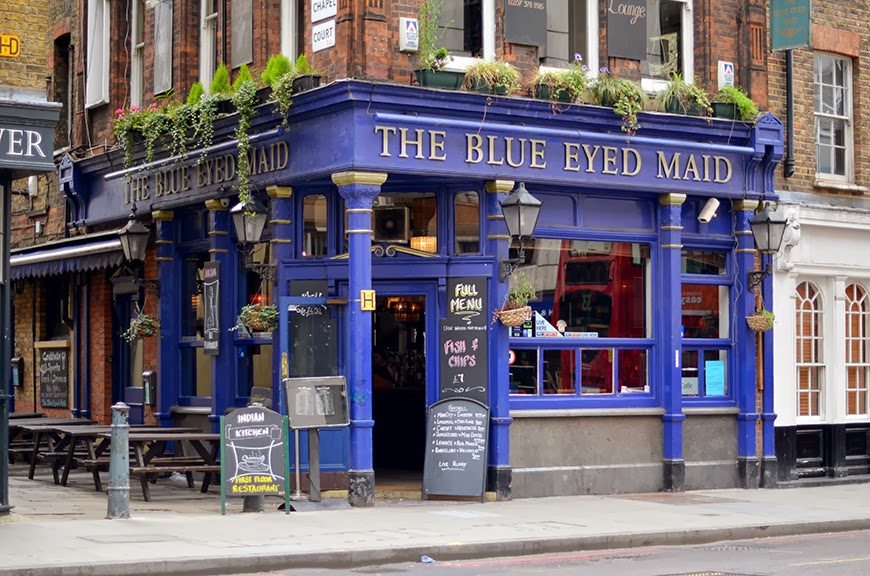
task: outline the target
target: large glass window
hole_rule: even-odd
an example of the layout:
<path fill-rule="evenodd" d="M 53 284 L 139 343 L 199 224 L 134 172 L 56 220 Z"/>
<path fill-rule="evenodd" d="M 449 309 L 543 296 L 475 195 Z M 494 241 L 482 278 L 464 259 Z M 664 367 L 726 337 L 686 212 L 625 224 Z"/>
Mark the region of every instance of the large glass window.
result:
<path fill-rule="evenodd" d="M 868 396 L 870 372 L 870 361 L 868 355 L 868 314 L 868 293 L 861 285 L 853 284 L 846 288 L 846 320 L 845 324 L 847 388 L 847 415 L 868 415 Z"/>
<path fill-rule="evenodd" d="M 683 75 L 688 81 L 692 80 L 686 73 L 686 54 L 692 49 L 685 41 L 692 35 L 691 8 L 691 0 L 647 0 L 647 43 L 646 58 L 641 61 L 641 73 L 644 78 L 667 80 L 673 72 Z"/>
<path fill-rule="evenodd" d="M 526 263 L 514 274 L 523 274 L 536 291 L 536 298 L 530 302 L 534 317 L 527 324 L 511 329 L 512 342 L 510 355 L 511 393 L 557 396 L 619 395 L 649 392 L 649 352 L 651 348 L 649 310 L 650 246 L 646 244 L 598 241 L 543 239 L 538 237 L 526 250 Z"/>
<path fill-rule="evenodd" d="M 563 65 L 574 61 L 575 55 L 579 53 L 590 70 L 598 70 L 598 3 L 590 0 L 550 0 L 547 4 L 547 42 L 546 49 L 541 51 L 542 62 L 547 65 Z"/>
<path fill-rule="evenodd" d="M 85 75 L 85 106 L 89 108 L 98 106 L 109 102 L 109 68 L 110 64 L 109 45 L 111 37 L 110 21 L 111 5 L 109 0 L 87 0 L 87 46 L 86 55 L 88 64 Z"/>
<path fill-rule="evenodd" d="M 815 119 L 816 161 L 816 172 L 829 178 L 850 179 L 852 170 L 852 142 L 851 63 L 849 59 L 826 54 L 816 53 L 814 59 Z"/>
<path fill-rule="evenodd" d="M 205 262 L 210 259 L 207 251 L 185 254 L 183 262 L 181 317 L 181 396 L 209 396 L 211 392 L 212 363 L 210 358 L 204 354 L 203 343 L 204 316 L 203 297 L 203 271 Z"/>
<path fill-rule="evenodd" d="M 822 402 L 825 385 L 824 378 L 823 339 L 822 326 L 823 314 L 821 294 L 815 286 L 807 282 L 802 282 L 797 286 L 795 303 L 796 309 L 795 325 L 796 365 L 798 416 L 811 417 L 823 416 L 824 407 Z"/>
<path fill-rule="evenodd" d="M 200 0 L 200 31 L 199 80 L 207 92 L 209 88 L 217 66 L 217 40 L 218 6 L 218 0 Z"/>
<path fill-rule="evenodd" d="M 480 213 L 479 196 L 477 192 L 461 192 L 456 195 L 454 201 L 454 224 L 455 254 L 480 254 Z"/>
<path fill-rule="evenodd" d="M 145 19 L 145 0 L 134 0 L 131 4 L 131 32 L 130 36 L 131 54 L 130 99 L 130 106 L 142 106 L 144 83 L 144 55 L 145 39 L 144 35 L 145 29 L 144 23 Z"/>
<path fill-rule="evenodd" d="M 383 193 L 376 198 L 372 212 L 372 243 L 401 244 L 426 252 L 438 252 L 438 223 L 436 198 L 434 193 Z M 345 213 L 345 230 L 347 230 L 347 213 Z"/>

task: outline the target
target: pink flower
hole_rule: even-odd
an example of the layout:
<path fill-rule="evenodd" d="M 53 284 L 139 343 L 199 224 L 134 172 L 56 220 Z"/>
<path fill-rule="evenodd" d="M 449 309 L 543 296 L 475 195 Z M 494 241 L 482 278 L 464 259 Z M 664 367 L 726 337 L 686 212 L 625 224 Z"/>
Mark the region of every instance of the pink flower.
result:
<path fill-rule="evenodd" d="M 124 112 L 122 108 L 120 108 L 115 111 L 116 116 L 117 115 L 122 115 L 123 113 Z"/>
<path fill-rule="evenodd" d="M 153 112 L 157 110 L 157 104 L 158 103 L 154 102 L 150 105 L 149 111 Z"/>
<path fill-rule="evenodd" d="M 130 109 L 133 112 L 139 112 L 141 111 L 139 107 L 134 105 L 135 106 L 131 106 Z"/>

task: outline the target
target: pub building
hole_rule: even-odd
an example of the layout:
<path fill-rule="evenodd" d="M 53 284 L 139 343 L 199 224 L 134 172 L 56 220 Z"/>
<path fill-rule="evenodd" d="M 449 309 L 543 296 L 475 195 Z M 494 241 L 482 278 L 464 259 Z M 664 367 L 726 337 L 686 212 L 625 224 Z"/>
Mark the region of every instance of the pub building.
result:
<path fill-rule="evenodd" d="M 97 228 L 133 227 L 150 234 L 144 267 L 132 265 L 126 275 L 152 271 L 161 326 L 152 413 L 160 423 L 215 425 L 229 407 L 245 405 L 254 386 L 271 388 L 273 404 L 284 412 L 281 383 L 283 377 L 345 375 L 352 418 L 349 427 L 321 431 L 322 487 L 349 489 L 352 504 L 368 504 L 380 479 L 423 471 L 426 407 L 448 395 L 479 397 L 490 409 L 488 488 L 500 498 L 710 488 L 757 484 L 756 421 L 763 417 L 765 435 L 773 423 L 756 409 L 755 336 L 742 320 L 756 305 L 744 282 L 756 253 L 748 224 L 762 199 L 772 199 L 770 173 L 781 155 L 782 125 L 770 114 L 751 124 L 642 112 L 640 132 L 627 139 L 611 109 L 576 105 L 555 114 L 548 103 L 355 80 L 339 80 L 295 97 L 287 130 L 264 104 L 254 122 L 251 182 L 263 213 L 244 216 L 267 219 L 260 238 L 240 239 L 232 221 L 241 211 L 233 189 L 233 115 L 218 121 L 214 147 L 200 163 L 197 153 L 118 170 L 120 157 L 109 154 L 74 163 L 65 189 L 76 209 L 75 222 Z M 534 235 L 523 237 L 523 259 L 516 256 L 501 205 L 518 191 L 541 202 Z M 521 273 L 534 289 L 532 321 L 510 329 L 490 317 Z M 233 329 L 241 306 L 256 301 L 276 302 L 281 317 L 273 335 Z M 208 263 L 216 263 L 220 298 L 202 305 Z M 714 214 L 698 217 L 712 198 L 719 202 Z M 128 291 L 120 276 L 113 279 L 118 298 Z M 475 326 L 460 338 L 453 335 L 455 325 Z"/>

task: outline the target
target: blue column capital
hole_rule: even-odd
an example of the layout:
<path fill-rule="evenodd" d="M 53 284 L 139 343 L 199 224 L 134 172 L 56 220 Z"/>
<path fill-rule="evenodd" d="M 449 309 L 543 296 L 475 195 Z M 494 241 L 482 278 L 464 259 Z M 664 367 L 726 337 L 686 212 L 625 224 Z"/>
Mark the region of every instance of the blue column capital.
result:
<path fill-rule="evenodd" d="M 663 206 L 682 206 L 686 199 L 686 194 L 676 193 L 664 193 L 659 196 L 659 203 Z"/>
<path fill-rule="evenodd" d="M 374 200 L 380 192 L 381 186 L 387 179 L 387 173 L 367 172 L 343 172 L 332 174 L 332 180 L 338 186 L 340 195 L 346 201 L 348 209 L 367 209 L 371 208 Z"/>
<path fill-rule="evenodd" d="M 292 197 L 292 193 L 293 191 L 292 187 L 271 186 L 266 188 L 267 195 L 272 199 L 281 198 L 288 199 Z"/>

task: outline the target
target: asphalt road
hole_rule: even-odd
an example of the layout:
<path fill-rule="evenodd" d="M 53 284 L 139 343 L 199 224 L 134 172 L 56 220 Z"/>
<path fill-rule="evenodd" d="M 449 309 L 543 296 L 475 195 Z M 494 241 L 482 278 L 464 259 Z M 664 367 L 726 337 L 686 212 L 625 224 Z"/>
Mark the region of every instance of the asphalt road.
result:
<path fill-rule="evenodd" d="M 263 573 L 256 576 L 337 576 L 341 575 L 426 576 L 496 576 L 519 575 L 560 576 L 731 576 L 867 576 L 870 572 L 870 531 L 725 542 L 701 546 L 643 548 L 533 556 L 446 562 L 397 564 L 385 566 L 333 570 L 311 569 Z"/>

